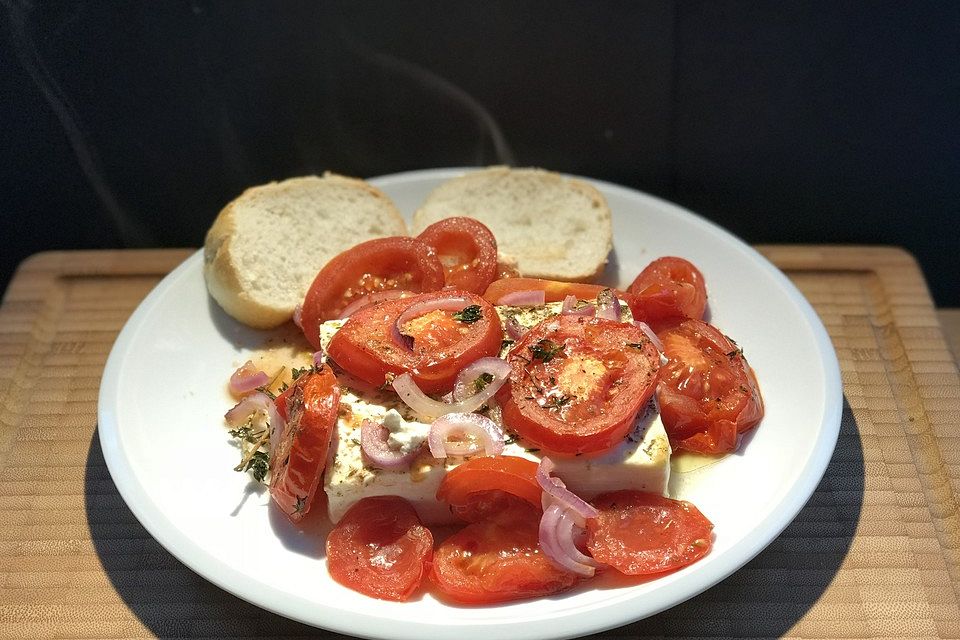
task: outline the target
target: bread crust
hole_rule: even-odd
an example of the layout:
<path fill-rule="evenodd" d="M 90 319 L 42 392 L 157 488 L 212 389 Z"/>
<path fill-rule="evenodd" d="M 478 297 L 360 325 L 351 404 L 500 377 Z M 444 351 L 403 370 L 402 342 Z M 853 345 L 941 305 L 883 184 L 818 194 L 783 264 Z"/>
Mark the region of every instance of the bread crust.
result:
<path fill-rule="evenodd" d="M 235 246 L 240 229 L 237 220 L 239 206 L 255 206 L 262 202 L 276 203 L 286 194 L 303 189 L 319 191 L 331 185 L 344 186 L 358 190 L 358 197 L 371 198 L 380 206 L 380 221 L 388 233 L 373 236 L 356 228 L 356 237 L 345 238 L 341 244 L 353 245 L 374 237 L 385 235 L 408 235 L 404 219 L 388 196 L 365 181 L 327 172 L 322 176 L 303 176 L 247 188 L 243 193 L 224 207 L 213 222 L 205 237 L 203 273 L 209 293 L 230 316 L 253 328 L 264 329 L 276 327 L 291 319 L 296 304 L 258 298 L 256 293 L 247 289 L 240 274 L 245 268 Z M 313 220 L 303 222 L 318 225 L 330 224 L 321 215 L 315 215 Z M 310 282 L 297 284 L 304 292 Z M 296 252 L 296 247 L 288 247 L 287 251 Z M 266 245 L 262 251 L 275 250 Z M 318 264 L 314 273 L 324 265 Z"/>

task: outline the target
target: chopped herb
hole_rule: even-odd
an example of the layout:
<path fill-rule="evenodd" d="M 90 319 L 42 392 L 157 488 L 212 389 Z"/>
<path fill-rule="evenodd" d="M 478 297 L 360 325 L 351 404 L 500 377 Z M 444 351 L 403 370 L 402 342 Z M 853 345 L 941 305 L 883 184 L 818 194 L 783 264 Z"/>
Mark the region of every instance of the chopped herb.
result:
<path fill-rule="evenodd" d="M 236 438 L 245 439 L 250 436 L 252 432 L 252 428 L 249 426 L 244 426 L 236 429 L 229 430 L 230 435 Z"/>
<path fill-rule="evenodd" d="M 528 347 L 534 359 L 542 360 L 545 363 L 550 362 L 556 356 L 562 353 L 564 348 L 563 345 L 558 345 L 545 338 L 538 341 L 535 345 Z"/>
<path fill-rule="evenodd" d="M 286 391 L 289 387 L 289 385 L 285 382 L 284 381 L 279 388 L 279 390 L 281 394 Z"/>
<path fill-rule="evenodd" d="M 529 448 L 525 450 L 529 453 L 536 453 L 540 451 L 540 449 L 538 448 Z"/>
<path fill-rule="evenodd" d="M 276 400 L 276 395 L 272 392 L 265 386 L 257 387 L 257 391 L 261 392 L 268 396 L 271 400 Z"/>
<path fill-rule="evenodd" d="M 514 340 L 510 339 L 503 339 L 501 345 L 501 350 L 502 350 L 514 344 Z"/>
<path fill-rule="evenodd" d="M 296 380 L 303 375 L 313 372 L 313 366 L 308 367 L 298 368 L 293 368 L 291 371 L 293 381 Z"/>
<path fill-rule="evenodd" d="M 626 346 L 632 348 L 636 349 L 641 350 L 644 348 L 644 342 L 641 342 L 637 343 L 626 343 Z"/>
<path fill-rule="evenodd" d="M 493 374 L 489 373 L 483 373 L 473 382 L 475 393 L 479 393 L 485 388 L 492 382 L 494 378 Z"/>
<path fill-rule="evenodd" d="M 301 513 L 305 510 L 306 504 L 306 496 L 297 496 L 294 508 L 294 513 Z"/>
<path fill-rule="evenodd" d="M 262 483 L 269 469 L 269 458 L 266 452 L 262 451 L 257 451 L 248 461 L 243 471 L 251 471 L 254 479 Z"/>
<path fill-rule="evenodd" d="M 481 319 L 482 317 L 481 307 L 478 305 L 470 305 L 453 315 L 454 319 L 467 324 L 471 324 Z"/>
<path fill-rule="evenodd" d="M 570 396 L 563 395 L 559 396 L 552 396 L 547 399 L 543 406 L 545 409 L 557 409 L 557 410 L 570 403 L 572 398 Z"/>
<path fill-rule="evenodd" d="M 508 445 L 513 444 L 516 442 L 516 437 L 512 435 L 511 435 L 504 440 L 504 445 Z"/>

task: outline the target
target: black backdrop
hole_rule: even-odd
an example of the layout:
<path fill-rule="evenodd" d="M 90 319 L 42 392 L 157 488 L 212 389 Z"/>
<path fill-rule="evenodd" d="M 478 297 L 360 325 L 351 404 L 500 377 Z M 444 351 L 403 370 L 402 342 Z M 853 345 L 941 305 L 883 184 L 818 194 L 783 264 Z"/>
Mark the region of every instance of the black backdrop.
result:
<path fill-rule="evenodd" d="M 0 0 L 0 197 L 3 220 L 0 290 L 21 258 L 43 249 L 139 246 L 198 246 L 218 209 L 248 185 L 327 169 L 364 177 L 418 168 L 504 163 L 539 166 L 614 181 L 660 195 L 706 215 L 751 242 L 826 242 L 885 243 L 905 246 L 919 258 L 940 305 L 959 306 L 960 200 L 960 3 L 954 2 L 212 2 L 96 2 L 46 3 Z"/>

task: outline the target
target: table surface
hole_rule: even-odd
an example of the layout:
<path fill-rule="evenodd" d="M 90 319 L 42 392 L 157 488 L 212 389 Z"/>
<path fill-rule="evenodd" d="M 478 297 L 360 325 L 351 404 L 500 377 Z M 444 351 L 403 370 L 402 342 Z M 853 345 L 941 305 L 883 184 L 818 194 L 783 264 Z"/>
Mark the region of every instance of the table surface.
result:
<path fill-rule="evenodd" d="M 794 522 L 764 551 L 730 578 L 691 600 L 651 618 L 596 636 L 605 638 L 697 636 L 839 638 L 886 637 L 960 638 L 960 514 L 957 499 L 960 476 L 960 377 L 921 274 L 911 256 L 896 248 L 799 246 L 757 247 L 795 282 L 817 310 L 831 336 L 841 364 L 845 401 L 838 445 L 822 482 Z M 97 394 L 104 363 L 117 333 L 138 303 L 163 276 L 191 253 L 185 250 L 45 253 L 26 260 L 11 282 L 0 311 L 0 638 L 77 637 L 246 637 L 335 635 L 282 619 L 235 598 L 194 574 L 154 541 L 126 507 L 108 473 L 96 433 Z"/>

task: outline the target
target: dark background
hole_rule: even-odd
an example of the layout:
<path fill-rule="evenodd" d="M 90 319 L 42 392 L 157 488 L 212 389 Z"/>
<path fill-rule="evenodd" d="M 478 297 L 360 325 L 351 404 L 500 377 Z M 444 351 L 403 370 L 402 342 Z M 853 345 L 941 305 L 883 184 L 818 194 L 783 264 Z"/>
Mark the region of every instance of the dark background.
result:
<path fill-rule="evenodd" d="M 0 291 L 22 258 L 44 249 L 198 245 L 217 211 L 250 184 L 326 170 L 365 177 L 420 168 L 504 163 L 537 166 L 618 182 L 671 199 L 710 218 L 751 242 L 885 243 L 906 246 L 920 261 L 939 305 L 960 307 L 960 218 L 960 3 L 954 2 L 115 2 L 40 3 L 0 0 L 0 213 L 3 217 Z"/>

